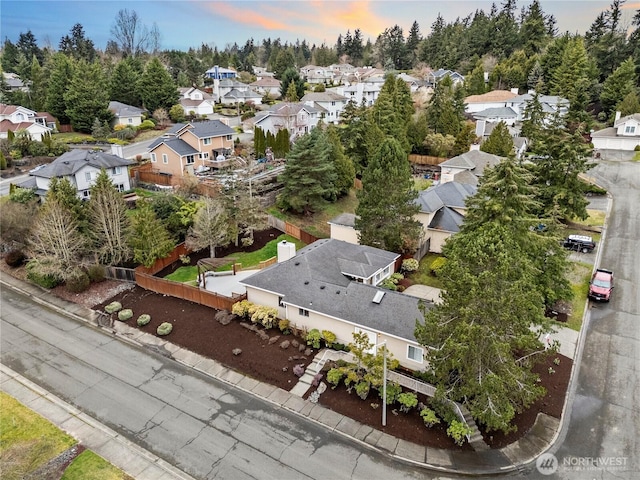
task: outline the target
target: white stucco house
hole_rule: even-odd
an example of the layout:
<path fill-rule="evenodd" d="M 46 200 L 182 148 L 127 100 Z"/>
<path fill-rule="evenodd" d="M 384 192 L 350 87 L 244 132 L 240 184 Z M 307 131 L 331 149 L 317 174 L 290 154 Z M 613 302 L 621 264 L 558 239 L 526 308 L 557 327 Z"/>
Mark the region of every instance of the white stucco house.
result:
<path fill-rule="evenodd" d="M 142 122 L 143 115 L 146 110 L 116 101 L 110 101 L 107 109 L 114 114 L 114 125 L 124 125 L 134 127 L 139 126 Z"/>
<path fill-rule="evenodd" d="M 49 164 L 30 173 L 29 178 L 17 185 L 23 188 L 30 188 L 35 189 L 36 194 L 41 197 L 46 196 L 52 178 L 67 179 L 76 188 L 78 197 L 84 200 L 90 199 L 90 190 L 101 170 L 104 169 L 110 177 L 112 182 L 119 191 L 123 192 L 131 189 L 128 167 L 137 162 L 98 150 L 74 149 L 62 155 Z"/>
<path fill-rule="evenodd" d="M 195 87 L 184 87 L 178 89 L 180 97 L 179 98 L 179 103 L 187 115 L 192 113 L 199 116 L 204 115 L 209 115 L 214 113 L 214 106 L 215 102 L 212 95 Z"/>
<path fill-rule="evenodd" d="M 428 241 L 428 251 L 441 253 L 446 240 L 460 230 L 466 211 L 465 200 L 477 192 L 477 186 L 452 181 L 432 186 L 425 190 L 421 191 L 415 201 L 420 207 L 420 212 L 416 215 L 422 226 L 422 236 L 421 245 Z"/>
<path fill-rule="evenodd" d="M 55 119 L 49 114 L 45 112 L 36 112 L 27 108 L 17 105 L 9 105 L 0 103 L 0 138 L 7 138 L 9 130 L 16 134 L 19 131 L 26 131 L 32 140 L 37 141 L 42 141 L 43 136 L 53 133 L 55 125 Z"/>
<path fill-rule="evenodd" d="M 291 139 L 309 132 L 316 127 L 321 118 L 321 112 L 316 108 L 301 102 L 283 102 L 272 105 L 268 110 L 259 112 L 255 118 L 254 125 L 262 129 L 265 133 L 268 131 L 275 135 L 279 131 L 286 128 L 289 132 Z"/>
<path fill-rule="evenodd" d="M 614 126 L 600 130 L 591 134 L 592 142 L 595 150 L 602 149 L 614 150 L 633 151 L 640 143 L 640 112 L 620 118 L 620 112 L 617 112 L 615 117 Z"/>
<path fill-rule="evenodd" d="M 336 87 L 335 89 L 328 89 L 328 91 L 334 91 L 338 94 L 346 97 L 348 101 L 352 101 L 359 105 L 364 101 L 367 106 L 372 106 L 377 99 L 383 86 L 385 81 L 383 77 L 374 76 L 372 77 L 368 77 L 362 81 L 348 85 Z"/>
<path fill-rule="evenodd" d="M 502 108 L 506 107 L 509 101 L 518 96 L 517 93 L 505 90 L 494 90 L 492 91 L 478 95 L 470 95 L 464 99 L 466 113 L 471 114 L 494 108 Z"/>
<path fill-rule="evenodd" d="M 332 91 L 327 91 L 323 92 L 311 92 L 304 95 L 300 101 L 319 110 L 324 110 L 323 115 L 323 119 L 325 122 L 338 123 L 341 118 L 341 115 L 349 99 Z"/>
<path fill-rule="evenodd" d="M 349 344 L 353 339 L 352 334 L 356 332 L 365 333 L 374 346 L 386 341 L 387 348 L 403 366 L 412 370 L 423 370 L 426 365 L 423 346 L 419 344 L 414 335 L 416 320 L 423 321 L 423 315 L 419 307 L 421 300 L 413 296 L 381 288 L 376 286 L 393 273 L 399 255 L 372 247 L 357 245 L 334 239 L 321 239 L 297 252 L 292 244 L 278 244 L 278 263 L 259 271 L 240 282 L 246 289 L 248 302 L 277 309 L 279 318 L 286 319 L 299 328 L 329 330 L 335 334 L 339 343 Z M 422 301 L 427 309 L 434 304 Z"/>

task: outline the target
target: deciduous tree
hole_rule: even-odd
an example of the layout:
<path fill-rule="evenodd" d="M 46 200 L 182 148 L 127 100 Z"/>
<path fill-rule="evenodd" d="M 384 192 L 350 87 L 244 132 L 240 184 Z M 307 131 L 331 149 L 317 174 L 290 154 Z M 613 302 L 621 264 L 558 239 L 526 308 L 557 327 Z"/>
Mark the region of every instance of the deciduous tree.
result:
<path fill-rule="evenodd" d="M 205 248 L 209 248 L 209 254 L 211 258 L 215 258 L 215 248 L 225 246 L 237 236 L 237 228 L 230 228 L 235 225 L 229 215 L 221 198 L 203 197 L 195 216 L 193 225 L 189 230 L 185 243 L 191 249 L 195 251 Z"/>

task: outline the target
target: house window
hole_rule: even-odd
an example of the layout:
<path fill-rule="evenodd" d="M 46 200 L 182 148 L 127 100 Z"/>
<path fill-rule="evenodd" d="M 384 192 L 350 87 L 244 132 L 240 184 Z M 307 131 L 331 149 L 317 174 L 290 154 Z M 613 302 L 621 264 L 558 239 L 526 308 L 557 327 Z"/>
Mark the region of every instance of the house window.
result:
<path fill-rule="evenodd" d="M 300 316 L 309 317 L 309 311 L 305 309 L 301 308 L 299 308 L 299 314 Z"/>
<path fill-rule="evenodd" d="M 407 358 L 411 360 L 415 361 L 419 363 L 423 363 L 423 349 L 412 345 L 408 345 Z"/>
<path fill-rule="evenodd" d="M 203 144 L 206 145 L 210 145 L 211 143 L 211 138 L 204 138 L 203 140 Z"/>
<path fill-rule="evenodd" d="M 84 199 L 86 200 L 89 199 L 90 195 L 90 191 L 89 190 L 85 190 L 82 192 L 83 198 Z"/>
<path fill-rule="evenodd" d="M 116 187 L 118 191 L 119 192 L 123 192 L 125 191 L 124 184 L 120 184 L 116 185 Z"/>
<path fill-rule="evenodd" d="M 226 138 L 226 140 L 231 141 L 232 139 L 232 135 L 227 135 Z"/>
<path fill-rule="evenodd" d="M 208 152 L 205 152 L 201 153 L 201 158 L 206 159 L 210 158 L 209 157 L 209 153 Z"/>
<path fill-rule="evenodd" d="M 283 298 L 284 297 L 280 296 L 278 298 L 278 306 L 280 307 L 284 307 Z"/>
<path fill-rule="evenodd" d="M 190 155 L 186 156 L 186 163 L 189 164 L 193 164 L 195 160 L 194 159 L 194 155 Z"/>
<path fill-rule="evenodd" d="M 156 163 L 157 159 L 156 160 L 156 155 L 155 153 L 151 153 L 151 161 L 152 163 Z"/>
<path fill-rule="evenodd" d="M 162 154 L 163 163 L 166 164 L 168 164 L 168 155 L 166 154 Z"/>
<path fill-rule="evenodd" d="M 335 106 L 336 104 L 335 100 L 334 102 L 333 100 L 331 103 L 331 106 Z"/>
<path fill-rule="evenodd" d="M 132 118 L 128 118 L 128 123 L 131 124 L 133 123 L 133 119 Z"/>
<path fill-rule="evenodd" d="M 113 170 L 113 175 L 120 175 L 121 173 L 121 167 L 114 167 Z"/>
<path fill-rule="evenodd" d="M 635 132 L 635 126 L 626 126 L 625 129 L 625 134 L 634 134 Z"/>
<path fill-rule="evenodd" d="M 91 181 L 91 172 L 85 172 L 85 180 L 87 181 Z"/>

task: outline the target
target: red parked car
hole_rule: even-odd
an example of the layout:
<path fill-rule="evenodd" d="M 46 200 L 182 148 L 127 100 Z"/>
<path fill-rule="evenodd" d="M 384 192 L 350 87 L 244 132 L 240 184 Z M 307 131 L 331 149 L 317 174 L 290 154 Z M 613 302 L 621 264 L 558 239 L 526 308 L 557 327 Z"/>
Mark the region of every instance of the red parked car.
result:
<path fill-rule="evenodd" d="M 612 270 L 601 269 L 597 269 L 592 278 L 590 283 L 588 296 L 590 299 L 609 302 L 614 284 L 614 278 Z"/>

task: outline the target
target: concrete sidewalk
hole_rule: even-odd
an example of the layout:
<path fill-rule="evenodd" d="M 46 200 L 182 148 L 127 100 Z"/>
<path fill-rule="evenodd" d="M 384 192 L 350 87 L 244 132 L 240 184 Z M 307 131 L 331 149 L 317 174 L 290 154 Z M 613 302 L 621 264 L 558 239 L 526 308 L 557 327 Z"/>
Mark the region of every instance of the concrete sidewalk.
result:
<path fill-rule="evenodd" d="M 258 381 L 235 371 L 211 359 L 206 358 L 172 344 L 160 337 L 143 332 L 122 322 L 111 325 L 97 312 L 56 297 L 40 287 L 26 283 L 7 275 L 1 275 L 0 282 L 3 287 L 9 287 L 31 296 L 34 300 L 67 315 L 90 324 L 122 340 L 160 352 L 172 359 L 198 371 L 245 391 L 317 423 L 334 432 L 379 452 L 425 468 L 454 474 L 487 475 L 509 472 L 533 461 L 550 447 L 561 425 L 559 420 L 543 414 L 538 415 L 535 425 L 522 439 L 502 449 L 477 451 L 442 450 L 415 444 L 392 436 L 302 398 L 308 387 L 309 378 L 289 392 Z M 71 409 L 67 414 L 76 419 L 82 415 L 82 421 L 79 425 L 59 413 L 53 416 L 52 421 L 63 428 L 77 425 L 77 433 L 103 431 L 105 441 L 111 436 L 110 444 L 115 451 L 119 436 L 89 417 Z M 181 473 L 164 470 L 161 476 L 143 476 L 146 469 L 154 465 L 161 469 L 162 463 L 151 454 L 138 447 L 130 460 L 132 467 L 140 471 L 135 477 L 140 479 L 153 478 L 190 478 L 186 475 L 170 477 Z M 3 372 L 2 389 L 10 394 L 25 389 L 34 393 L 33 384 L 27 389 L 15 375 L 11 377 Z M 37 393 L 27 394 L 27 405 L 31 408 L 52 396 L 41 390 Z M 92 445 L 100 446 L 99 440 L 88 445 L 81 438 L 77 437 L 93 450 Z M 113 463 L 128 471 L 114 460 Z M 62 408 L 58 398 L 56 406 Z"/>
<path fill-rule="evenodd" d="M 105 459 L 137 480 L 193 480 L 193 478 L 153 454 L 133 443 L 99 422 L 5 366 L 0 363 L 0 389 L 75 438 L 84 446 Z"/>

